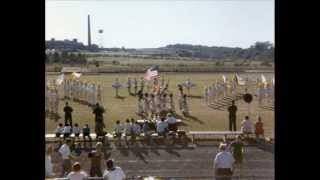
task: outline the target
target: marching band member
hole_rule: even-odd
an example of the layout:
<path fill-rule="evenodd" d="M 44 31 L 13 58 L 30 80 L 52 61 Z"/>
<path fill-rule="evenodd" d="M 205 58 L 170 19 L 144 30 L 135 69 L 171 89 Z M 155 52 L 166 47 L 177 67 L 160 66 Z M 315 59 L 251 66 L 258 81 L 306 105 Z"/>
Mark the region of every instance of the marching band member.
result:
<path fill-rule="evenodd" d="M 135 76 L 134 81 L 134 94 L 137 95 L 138 82 Z"/>
<path fill-rule="evenodd" d="M 180 97 L 179 103 L 180 107 L 180 110 L 184 116 L 188 116 L 189 114 L 189 110 L 187 102 L 187 96 L 185 93 L 184 95 Z"/>
<path fill-rule="evenodd" d="M 102 105 L 103 104 L 102 101 L 102 87 L 99 83 L 98 85 L 97 92 L 97 99 L 98 103 Z"/>
<path fill-rule="evenodd" d="M 171 113 L 175 113 L 175 105 L 173 97 L 173 95 L 171 92 L 169 95 L 169 108 L 168 108 Z"/>
<path fill-rule="evenodd" d="M 144 79 L 145 78 L 141 77 L 140 82 L 140 89 L 143 94 L 145 84 Z"/>
<path fill-rule="evenodd" d="M 128 89 L 128 94 L 131 95 L 132 95 L 131 89 L 132 85 L 132 81 L 130 77 L 128 77 L 127 87 Z"/>

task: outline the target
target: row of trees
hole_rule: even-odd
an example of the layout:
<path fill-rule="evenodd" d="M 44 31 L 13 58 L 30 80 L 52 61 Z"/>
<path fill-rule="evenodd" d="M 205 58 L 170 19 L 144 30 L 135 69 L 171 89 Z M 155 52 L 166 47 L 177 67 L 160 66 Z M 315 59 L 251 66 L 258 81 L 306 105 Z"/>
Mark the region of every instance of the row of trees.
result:
<path fill-rule="evenodd" d="M 80 53 L 74 54 L 76 53 L 70 53 L 63 51 L 61 52 L 47 53 L 45 58 L 45 62 L 48 64 L 54 63 L 65 64 L 85 64 L 87 63 L 87 59 L 85 55 Z"/>
<path fill-rule="evenodd" d="M 181 44 L 169 45 L 165 47 L 167 48 L 171 48 L 175 49 L 179 56 L 184 57 L 204 58 L 219 59 L 241 59 L 254 60 L 269 61 L 273 61 L 274 59 L 274 45 L 269 42 L 256 42 L 256 43 L 248 48 L 244 49 L 240 48 L 220 47 L 212 46 L 213 47 L 197 45 Z"/>

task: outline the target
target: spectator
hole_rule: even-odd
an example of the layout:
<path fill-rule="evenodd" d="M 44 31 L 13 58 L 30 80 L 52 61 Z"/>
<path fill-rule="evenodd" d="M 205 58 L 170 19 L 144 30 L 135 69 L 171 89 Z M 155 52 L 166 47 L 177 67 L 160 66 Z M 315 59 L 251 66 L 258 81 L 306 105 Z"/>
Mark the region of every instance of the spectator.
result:
<path fill-rule="evenodd" d="M 230 152 L 227 152 L 226 149 L 227 145 L 222 143 L 221 143 L 219 147 L 220 152 L 217 154 L 214 160 L 214 165 L 213 165 L 215 173 L 216 179 L 217 180 L 231 180 L 231 179 L 233 172 L 235 160 Z"/>
<path fill-rule="evenodd" d="M 151 132 L 152 134 L 149 123 L 148 121 L 145 121 L 143 125 L 143 128 L 142 128 L 144 135 L 146 141 L 150 144 L 151 144 Z"/>
<path fill-rule="evenodd" d="M 55 132 L 57 138 L 61 138 L 60 137 L 63 133 L 63 128 L 64 130 L 62 123 L 58 123 L 60 124 L 56 127 Z"/>
<path fill-rule="evenodd" d="M 164 121 L 164 118 L 161 118 L 161 120 L 158 124 L 157 122 L 157 128 L 156 126 L 157 133 L 161 136 L 167 137 L 166 136 L 166 135 L 168 128 L 168 123 Z"/>
<path fill-rule="evenodd" d="M 71 144 L 71 140 L 70 139 L 66 139 L 63 144 L 58 151 L 61 155 L 63 160 L 62 163 L 62 172 L 61 176 L 63 177 L 71 171 L 71 159 L 73 159 L 73 155 L 72 157 L 70 149 Z"/>
<path fill-rule="evenodd" d="M 102 151 L 103 144 L 100 142 L 99 141 L 96 145 L 96 150 L 89 153 L 88 156 L 91 160 L 90 176 L 92 177 L 99 176 L 97 177 L 102 177 L 101 162 L 102 158 L 103 160 L 104 155 Z"/>
<path fill-rule="evenodd" d="M 131 124 L 129 119 L 126 120 L 125 129 L 125 141 L 128 146 L 127 136 L 131 136 L 132 126 L 132 124 Z"/>
<path fill-rule="evenodd" d="M 134 144 L 137 136 L 139 136 L 141 132 L 141 128 L 139 124 L 132 118 L 131 121 L 132 125 L 131 132 L 131 140 L 132 144 Z"/>
<path fill-rule="evenodd" d="M 103 175 L 103 179 L 106 180 L 124 180 L 126 177 L 123 171 L 120 167 L 116 166 L 114 166 L 114 162 L 111 158 L 110 160 L 107 160 L 106 164 L 107 168 L 104 173 Z"/>
<path fill-rule="evenodd" d="M 79 127 L 77 123 L 76 122 L 73 128 L 73 133 L 74 133 L 76 138 L 79 138 L 81 132 L 81 128 Z"/>
<path fill-rule="evenodd" d="M 260 116 L 259 115 L 258 120 L 255 125 L 255 133 L 257 140 L 258 138 L 259 140 L 260 136 L 264 137 L 264 130 L 262 121 Z"/>
<path fill-rule="evenodd" d="M 235 102 L 233 99 L 232 104 L 229 108 L 228 106 L 229 116 L 229 130 L 232 131 L 236 131 L 237 127 L 236 129 L 236 119 L 237 105 L 236 107 Z"/>
<path fill-rule="evenodd" d="M 64 139 L 70 137 L 72 127 L 71 129 L 71 126 L 68 124 L 67 123 L 63 129 Z"/>
<path fill-rule="evenodd" d="M 65 118 L 65 125 L 69 123 L 71 126 L 71 128 L 73 124 L 72 123 L 72 116 L 73 108 L 69 106 L 68 102 L 66 102 L 66 104 L 64 108 Z"/>
<path fill-rule="evenodd" d="M 241 126 L 241 131 L 245 134 L 252 134 L 253 132 L 253 123 L 250 121 L 248 116 L 245 116 L 245 119 L 242 121 Z"/>
<path fill-rule="evenodd" d="M 53 170 L 53 166 L 51 158 L 51 156 L 53 152 L 53 147 L 51 146 L 50 145 L 47 149 L 46 154 L 45 165 L 46 173 L 46 177 L 50 177 L 54 176 Z"/>
<path fill-rule="evenodd" d="M 117 139 L 116 145 L 117 143 L 120 147 L 121 145 L 121 137 L 124 130 L 123 126 L 118 119 L 116 122 L 116 126 L 114 130 L 115 131 L 115 135 Z"/>
<path fill-rule="evenodd" d="M 72 169 L 72 172 L 69 173 L 67 177 L 70 180 L 86 180 L 88 176 L 87 175 L 84 171 L 81 171 L 81 166 L 79 162 L 75 162 L 72 167 L 73 171 Z"/>
<path fill-rule="evenodd" d="M 83 134 L 84 145 L 86 148 L 86 137 L 88 137 L 90 146 L 91 149 L 91 142 L 90 129 L 88 124 L 86 124 L 83 128 L 82 130 Z"/>
<path fill-rule="evenodd" d="M 175 117 L 174 118 L 170 112 L 169 114 L 168 112 L 166 121 L 168 124 L 168 129 L 171 131 L 177 131 L 177 121 Z"/>
<path fill-rule="evenodd" d="M 243 160 L 243 152 L 244 148 L 243 150 L 244 145 L 240 137 L 241 136 L 237 136 L 235 141 L 230 144 L 231 150 L 232 153 L 235 160 L 236 165 L 237 164 L 241 164 Z"/>
<path fill-rule="evenodd" d="M 81 144 L 79 143 L 75 143 L 74 146 L 75 146 L 74 151 L 76 155 L 76 156 L 80 156 L 82 152 L 81 149 Z"/>

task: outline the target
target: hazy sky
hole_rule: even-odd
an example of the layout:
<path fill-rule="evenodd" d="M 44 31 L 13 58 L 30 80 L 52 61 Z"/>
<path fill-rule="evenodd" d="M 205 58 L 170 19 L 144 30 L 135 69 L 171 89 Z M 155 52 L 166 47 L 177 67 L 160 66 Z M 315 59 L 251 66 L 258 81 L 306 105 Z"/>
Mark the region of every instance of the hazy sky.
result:
<path fill-rule="evenodd" d="M 53 37 L 58 40 L 75 38 L 87 45 L 87 15 L 90 14 L 91 18 L 91 22 L 92 42 L 99 45 L 102 42 L 104 47 L 148 48 L 155 47 L 161 47 L 169 44 L 182 43 L 198 45 L 239 47 L 246 48 L 258 41 L 269 41 L 274 43 L 274 0 L 224 0 L 178 1 L 154 0 L 146 1 L 120 0 L 122 1 L 100 0 L 93 1 L 77 0 L 66 1 L 58 0 L 46 0 L 46 41 Z M 99 29 L 103 29 L 104 33 L 101 35 L 97 34 Z"/>

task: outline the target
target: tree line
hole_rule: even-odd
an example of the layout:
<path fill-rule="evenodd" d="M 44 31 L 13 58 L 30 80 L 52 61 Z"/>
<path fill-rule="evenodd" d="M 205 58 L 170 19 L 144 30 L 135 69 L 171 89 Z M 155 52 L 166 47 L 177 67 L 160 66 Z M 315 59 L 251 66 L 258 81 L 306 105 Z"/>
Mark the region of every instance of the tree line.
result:
<path fill-rule="evenodd" d="M 179 56 L 184 57 L 204 58 L 207 59 L 239 59 L 267 61 L 274 61 L 274 47 L 271 43 L 267 41 L 268 42 L 257 42 L 253 45 L 246 49 L 240 48 L 221 47 L 213 46 L 212 47 L 206 46 L 197 45 L 181 44 L 167 45 L 166 48 L 170 48 L 175 49 Z"/>
<path fill-rule="evenodd" d="M 87 58 L 84 54 L 78 53 L 70 53 L 63 51 L 62 52 L 46 53 L 45 62 L 45 63 L 49 64 L 53 63 L 66 64 L 86 64 L 87 62 Z"/>

